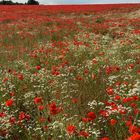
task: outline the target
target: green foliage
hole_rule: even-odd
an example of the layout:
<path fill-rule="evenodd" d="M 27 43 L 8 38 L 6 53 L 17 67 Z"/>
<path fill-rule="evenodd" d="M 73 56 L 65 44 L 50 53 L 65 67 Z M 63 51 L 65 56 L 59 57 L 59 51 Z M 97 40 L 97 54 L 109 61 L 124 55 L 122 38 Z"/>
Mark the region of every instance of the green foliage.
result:
<path fill-rule="evenodd" d="M 27 4 L 30 5 L 39 5 L 39 2 L 35 0 L 28 0 Z"/>

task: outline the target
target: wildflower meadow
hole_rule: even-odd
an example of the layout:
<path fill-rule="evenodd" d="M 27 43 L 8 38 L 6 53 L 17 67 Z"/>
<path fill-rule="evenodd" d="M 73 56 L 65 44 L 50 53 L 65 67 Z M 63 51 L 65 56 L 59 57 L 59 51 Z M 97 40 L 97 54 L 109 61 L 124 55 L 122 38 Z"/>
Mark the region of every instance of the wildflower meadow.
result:
<path fill-rule="evenodd" d="M 62 5 L 54 6 L 0 6 L 0 140 L 86 140 L 140 140 L 140 4 L 110 4 L 106 5 L 72 5 L 66 6 Z"/>

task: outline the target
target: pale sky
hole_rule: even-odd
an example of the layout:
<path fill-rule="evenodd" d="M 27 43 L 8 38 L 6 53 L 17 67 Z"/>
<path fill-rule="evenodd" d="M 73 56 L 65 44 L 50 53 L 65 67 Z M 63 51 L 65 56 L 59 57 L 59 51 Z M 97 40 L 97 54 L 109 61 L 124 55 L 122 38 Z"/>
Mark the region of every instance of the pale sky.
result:
<path fill-rule="evenodd" d="M 140 0 L 101 0 L 103 1 L 99 0 L 36 0 L 41 4 L 51 4 L 49 5 L 54 4 L 101 4 L 104 3 L 102 4 L 107 3 L 140 3 Z M 29 0 L 12 0 L 15 2 L 20 2 L 24 3 L 28 1 Z"/>

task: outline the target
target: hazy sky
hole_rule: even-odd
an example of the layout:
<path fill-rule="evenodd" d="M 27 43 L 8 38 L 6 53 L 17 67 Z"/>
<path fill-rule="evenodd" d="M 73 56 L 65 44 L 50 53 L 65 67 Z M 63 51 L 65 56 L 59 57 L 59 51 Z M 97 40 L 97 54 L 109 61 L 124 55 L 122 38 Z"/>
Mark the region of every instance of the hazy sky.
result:
<path fill-rule="evenodd" d="M 97 4 L 101 3 L 99 4 L 104 3 L 140 3 L 140 0 L 38 0 L 40 4 L 90 4 L 94 3 L 92 4 L 99 3 Z M 23 3 L 29 1 L 27 0 L 12 0 L 15 2 L 22 2 Z"/>

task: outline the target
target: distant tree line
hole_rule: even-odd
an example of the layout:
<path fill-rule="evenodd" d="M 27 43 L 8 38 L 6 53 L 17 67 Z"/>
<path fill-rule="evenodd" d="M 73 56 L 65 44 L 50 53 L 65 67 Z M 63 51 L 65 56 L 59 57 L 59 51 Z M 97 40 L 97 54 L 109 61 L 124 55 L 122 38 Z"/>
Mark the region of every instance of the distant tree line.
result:
<path fill-rule="evenodd" d="M 24 3 L 14 2 L 11 0 L 1 0 L 0 3 L 0 5 L 39 5 L 39 2 L 35 0 L 28 0 L 27 3 Z"/>

